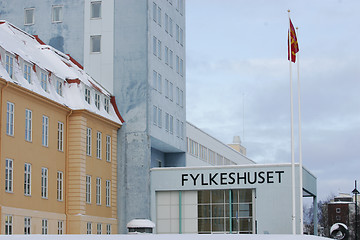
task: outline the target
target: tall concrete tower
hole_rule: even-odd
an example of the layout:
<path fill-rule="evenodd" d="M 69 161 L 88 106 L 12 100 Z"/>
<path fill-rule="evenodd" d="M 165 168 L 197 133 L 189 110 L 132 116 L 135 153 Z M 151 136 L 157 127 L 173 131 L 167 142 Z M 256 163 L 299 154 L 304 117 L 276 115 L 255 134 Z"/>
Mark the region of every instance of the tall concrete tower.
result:
<path fill-rule="evenodd" d="M 36 35 L 47 44 L 69 54 L 82 64 L 87 72 L 113 94 L 116 98 L 117 105 L 125 121 L 118 135 L 118 213 L 120 234 L 126 232 L 126 223 L 135 218 L 150 218 L 150 168 L 157 167 L 185 166 L 186 137 L 185 132 L 186 121 L 185 96 L 186 77 L 185 62 L 185 5 L 184 0 L 74 0 L 50 0 L 46 1 L 34 0 L 1 0 L 0 5 L 0 18 L 8 21 L 30 33 Z"/>

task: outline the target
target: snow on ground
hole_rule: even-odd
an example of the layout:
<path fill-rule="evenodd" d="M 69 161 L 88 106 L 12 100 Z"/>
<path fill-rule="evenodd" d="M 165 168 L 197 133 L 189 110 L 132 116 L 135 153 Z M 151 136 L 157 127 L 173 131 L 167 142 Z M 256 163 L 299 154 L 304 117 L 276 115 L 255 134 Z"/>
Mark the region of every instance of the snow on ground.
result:
<path fill-rule="evenodd" d="M 1 235 L 0 240 L 66 240 L 130 240 L 168 240 L 172 239 L 177 240 L 239 240 L 321 240 L 325 240 L 330 238 L 327 238 L 309 235 L 270 235 L 259 235 L 231 234 L 214 234 L 210 235 L 202 234 L 140 234 L 129 234 L 127 235 L 15 235 L 7 236 Z"/>

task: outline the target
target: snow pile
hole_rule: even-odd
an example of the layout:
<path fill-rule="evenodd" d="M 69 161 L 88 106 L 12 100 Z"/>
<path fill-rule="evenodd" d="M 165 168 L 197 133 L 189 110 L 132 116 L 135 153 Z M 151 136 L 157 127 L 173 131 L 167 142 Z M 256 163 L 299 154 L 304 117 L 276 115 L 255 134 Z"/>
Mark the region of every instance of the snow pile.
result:
<path fill-rule="evenodd" d="M 5 21 L 0 21 L 0 77 L 10 82 L 12 82 L 29 90 L 70 108 L 74 110 L 84 109 L 97 114 L 117 123 L 122 124 L 122 119 L 116 108 L 110 101 L 112 97 L 109 92 L 105 89 L 87 74 L 85 72 L 78 63 L 63 53 L 53 48 L 38 41 L 35 37 L 30 35 Z M 5 68 L 5 56 L 7 54 L 13 57 L 13 77 L 11 78 Z M 24 77 L 24 62 L 32 66 L 31 73 L 31 84 Z M 47 88 L 46 92 L 41 86 L 40 73 L 42 71 L 48 74 Z M 100 101 L 100 110 L 95 105 L 95 92 L 101 96 Z M 57 92 L 57 81 L 63 82 L 62 93 L 61 97 Z M 85 100 L 85 88 L 90 89 L 90 105 Z M 104 104 L 105 97 L 109 102 L 109 112 L 105 111 Z"/>
<path fill-rule="evenodd" d="M 85 240 L 172 240 L 170 239 L 179 240 L 325 240 L 329 238 L 327 238 L 308 235 L 257 235 L 235 234 L 214 234 L 210 235 L 202 234 L 173 234 L 169 235 L 165 234 L 132 234 L 134 235 L 128 234 L 130 235 L 17 235 L 7 236 L 1 235 L 0 240 L 80 240 L 78 239 Z"/>

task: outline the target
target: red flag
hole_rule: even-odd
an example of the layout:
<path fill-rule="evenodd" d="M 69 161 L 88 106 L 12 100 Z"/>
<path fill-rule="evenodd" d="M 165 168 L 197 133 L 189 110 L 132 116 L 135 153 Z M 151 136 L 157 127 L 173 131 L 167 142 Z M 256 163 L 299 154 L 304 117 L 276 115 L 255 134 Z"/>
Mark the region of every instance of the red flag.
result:
<path fill-rule="evenodd" d="M 290 21 L 290 31 L 291 49 L 291 61 L 295 63 L 296 59 L 296 54 L 299 50 L 296 34 L 294 27 L 291 21 L 291 19 L 289 19 Z M 289 44 L 289 39 L 288 40 L 288 60 L 290 60 L 289 51 L 290 53 Z M 289 37 L 289 35 L 288 33 L 288 39 Z"/>

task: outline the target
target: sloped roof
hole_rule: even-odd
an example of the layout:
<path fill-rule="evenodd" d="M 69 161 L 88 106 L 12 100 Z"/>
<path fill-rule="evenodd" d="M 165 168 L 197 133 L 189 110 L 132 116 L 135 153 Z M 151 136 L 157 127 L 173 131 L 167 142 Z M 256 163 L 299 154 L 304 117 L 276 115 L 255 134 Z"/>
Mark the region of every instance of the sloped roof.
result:
<path fill-rule="evenodd" d="M 0 53 L 4 51 L 14 56 L 13 73 L 13 78 L 10 77 L 5 68 L 5 59 L 1 59 L 4 55 L 0 55 L 0 77 L 8 81 L 13 82 L 27 89 L 75 110 L 85 109 L 119 124 L 124 122 L 116 106 L 115 99 L 109 92 L 86 73 L 78 62 L 68 55 L 66 55 L 50 46 L 44 44 L 37 36 L 33 36 L 25 32 L 8 22 L 0 20 Z M 20 63 L 20 58 L 33 66 L 31 73 L 31 84 L 24 78 L 23 67 Z M 95 92 L 109 100 L 109 113 L 104 109 L 103 100 L 99 110 L 95 105 Z M 41 87 L 38 70 L 45 71 L 49 74 L 48 87 L 47 92 Z M 63 83 L 62 97 L 56 91 L 56 80 L 61 79 Z M 85 88 L 89 89 L 92 91 L 90 104 L 86 101 L 84 96 Z"/>

